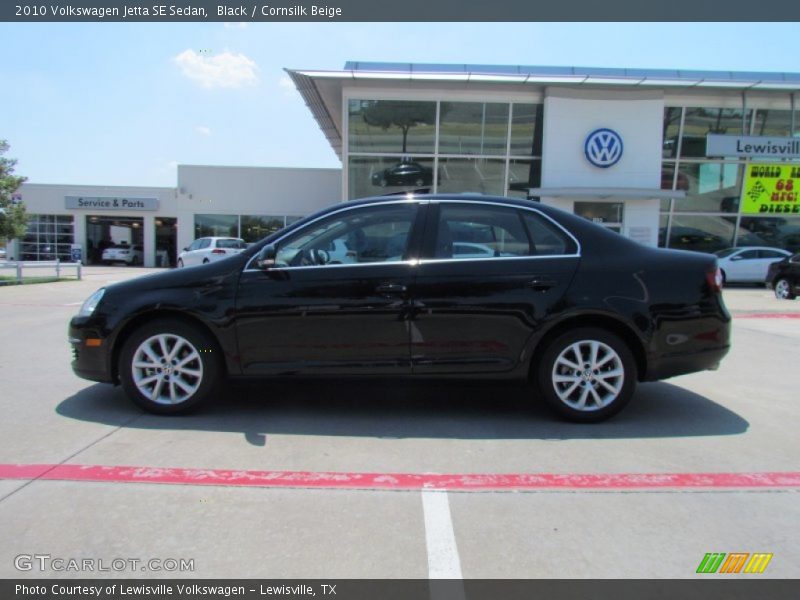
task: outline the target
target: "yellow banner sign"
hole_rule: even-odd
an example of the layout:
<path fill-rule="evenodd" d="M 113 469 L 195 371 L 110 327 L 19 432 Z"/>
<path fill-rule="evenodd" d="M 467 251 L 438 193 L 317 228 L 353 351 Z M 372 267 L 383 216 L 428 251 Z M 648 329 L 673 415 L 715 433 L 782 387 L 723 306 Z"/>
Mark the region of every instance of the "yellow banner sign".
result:
<path fill-rule="evenodd" d="M 794 164 L 751 164 L 747 165 L 742 195 L 742 212 L 746 214 L 800 214 L 800 165 Z"/>

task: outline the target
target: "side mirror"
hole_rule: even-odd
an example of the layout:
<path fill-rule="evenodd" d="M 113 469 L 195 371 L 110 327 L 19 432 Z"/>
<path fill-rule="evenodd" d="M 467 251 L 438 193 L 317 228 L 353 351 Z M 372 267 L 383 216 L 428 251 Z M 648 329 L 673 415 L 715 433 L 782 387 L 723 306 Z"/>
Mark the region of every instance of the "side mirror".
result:
<path fill-rule="evenodd" d="M 277 251 L 276 246 L 269 244 L 262 248 L 257 257 L 256 264 L 259 269 L 267 270 L 275 266 Z"/>
<path fill-rule="evenodd" d="M 731 261 L 739 261 L 743 259 L 744 258 L 740 255 L 738 255 L 731 258 Z"/>
<path fill-rule="evenodd" d="M 184 252 L 189 251 L 189 248 L 188 247 L 184 247 L 183 250 Z"/>

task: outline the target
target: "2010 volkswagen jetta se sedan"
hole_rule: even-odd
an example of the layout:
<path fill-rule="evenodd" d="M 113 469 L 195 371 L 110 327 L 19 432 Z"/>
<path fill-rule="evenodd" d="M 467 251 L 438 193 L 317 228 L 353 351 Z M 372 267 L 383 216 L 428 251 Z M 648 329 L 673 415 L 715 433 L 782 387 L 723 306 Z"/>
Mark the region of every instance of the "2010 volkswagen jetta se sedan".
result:
<path fill-rule="evenodd" d="M 277 232 L 236 256 L 197 268 L 161 273 L 110 285 L 94 293 L 70 323 L 69 336 L 74 352 L 73 370 L 85 379 L 121 384 L 132 400 L 148 411 L 163 414 L 183 412 L 217 393 L 228 378 L 290 378 L 364 376 L 428 378 L 475 378 L 529 381 L 532 393 L 569 420 L 600 421 L 620 411 L 630 400 L 637 383 L 716 367 L 729 350 L 730 318 L 721 297 L 721 276 L 713 255 L 646 247 L 577 216 L 531 201 L 471 195 L 413 195 L 375 198 L 335 205 Z M 485 251 L 463 254 L 453 249 L 478 246 Z M 348 261 L 335 260 L 346 249 Z"/>

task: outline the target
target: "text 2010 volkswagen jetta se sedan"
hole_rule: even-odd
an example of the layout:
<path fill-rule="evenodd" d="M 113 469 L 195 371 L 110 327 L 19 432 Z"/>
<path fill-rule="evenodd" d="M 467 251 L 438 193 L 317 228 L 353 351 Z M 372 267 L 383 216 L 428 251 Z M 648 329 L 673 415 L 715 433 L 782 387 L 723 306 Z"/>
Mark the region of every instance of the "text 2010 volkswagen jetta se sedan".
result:
<path fill-rule="evenodd" d="M 617 413 L 630 399 L 637 383 L 716 367 L 729 349 L 730 317 L 721 298 L 721 277 L 713 255 L 648 248 L 577 216 L 535 202 L 492 197 L 437 195 L 375 198 L 332 206 L 268 237 L 239 255 L 198 268 L 157 274 L 111 285 L 92 295 L 69 325 L 75 372 L 86 379 L 121 384 L 129 396 L 144 409 L 161 414 L 182 412 L 212 395 L 228 377 L 394 376 L 530 380 L 533 396 L 540 397 L 563 416 L 576 421 L 598 421 Z M 463 256 L 453 250 L 468 245 L 492 249 Z M 347 247 L 348 263 L 332 260 L 332 253 Z"/>

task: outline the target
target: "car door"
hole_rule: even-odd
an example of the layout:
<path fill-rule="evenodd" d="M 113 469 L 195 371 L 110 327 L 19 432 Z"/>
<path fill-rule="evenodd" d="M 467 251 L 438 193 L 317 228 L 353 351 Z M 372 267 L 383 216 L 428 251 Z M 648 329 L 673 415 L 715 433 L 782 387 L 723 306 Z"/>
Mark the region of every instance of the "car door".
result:
<path fill-rule="evenodd" d="M 413 372 L 417 374 L 486 373 L 508 371 L 517 366 L 527 342 L 537 325 L 563 297 L 578 265 L 578 245 L 574 238 L 541 213 L 508 206 L 476 202 L 442 201 L 431 203 L 422 255 L 412 290 L 411 353 Z M 491 250 L 463 255 L 454 254 L 454 248 L 464 249 L 469 246 Z"/>
<path fill-rule="evenodd" d="M 187 248 L 182 257 L 183 264 L 187 267 L 192 266 L 198 264 L 197 259 L 197 252 L 199 249 L 205 238 L 200 238 L 193 241 Z"/>
<path fill-rule="evenodd" d="M 756 249 L 747 249 L 732 257 L 730 263 L 732 267 L 732 272 L 728 278 L 733 281 L 745 281 L 750 282 L 759 280 L 759 269 L 760 265 L 759 256 L 759 251 Z"/>
<path fill-rule="evenodd" d="M 250 375 L 410 374 L 408 310 L 408 290 L 413 280 L 415 269 L 414 255 L 422 213 L 418 202 L 399 201 L 342 209 L 314 221 L 278 241 L 275 267 L 261 271 L 252 264 L 242 272 L 236 302 L 236 330 L 243 373 Z M 344 237 L 352 241 L 353 262 L 335 264 L 328 251 L 332 242 Z"/>

